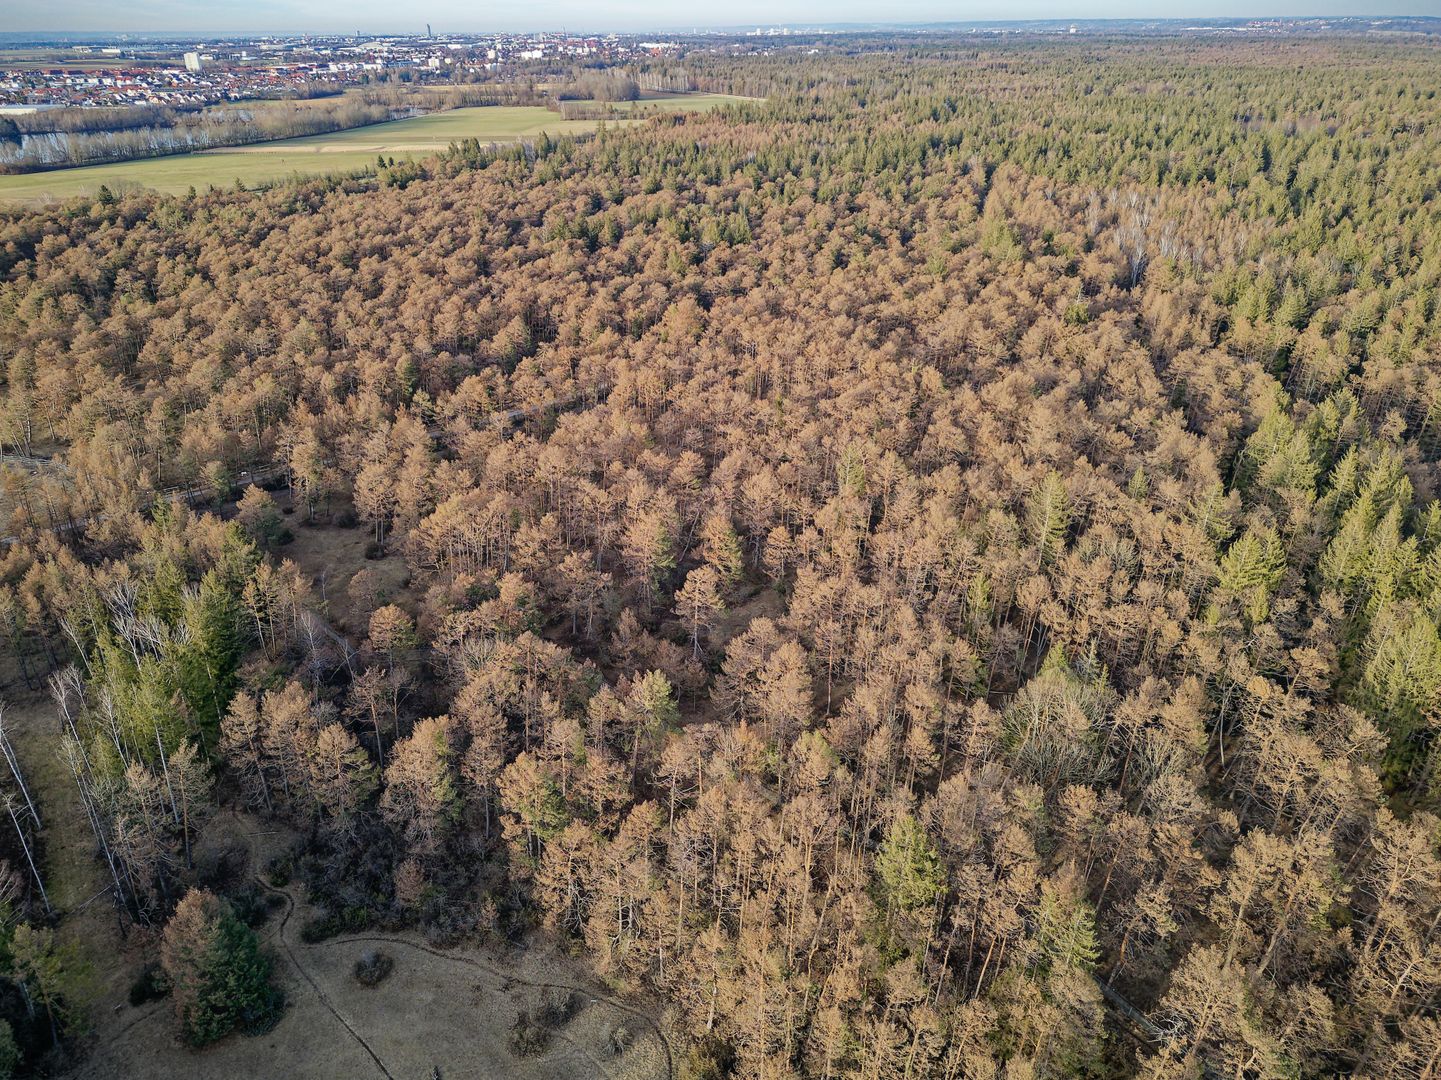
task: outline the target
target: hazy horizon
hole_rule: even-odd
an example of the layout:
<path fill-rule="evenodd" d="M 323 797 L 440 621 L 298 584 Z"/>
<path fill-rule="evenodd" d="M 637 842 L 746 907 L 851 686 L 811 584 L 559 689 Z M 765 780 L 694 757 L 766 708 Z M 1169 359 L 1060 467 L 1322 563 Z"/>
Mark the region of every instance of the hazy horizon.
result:
<path fill-rule="evenodd" d="M 557 30 L 593 31 L 700 30 L 746 26 L 943 23 L 1129 19 L 1206 19 L 1328 17 L 1385 18 L 1441 15 L 1437 0 L 1398 0 L 1381 13 L 1357 11 L 1351 3 L 1315 2 L 1267 4 L 1263 9 L 1247 3 L 1195 3 L 1158 17 L 1153 6 L 1136 0 L 1104 0 L 1094 3 L 1071 3 L 1055 0 L 985 0 L 963 5 L 950 5 L 929 0 L 901 0 L 888 6 L 849 0 L 824 5 L 813 0 L 784 0 L 778 3 L 743 2 L 725 10 L 723 19 L 691 20 L 677 19 L 675 7 L 650 0 L 632 0 L 599 7 L 574 0 L 542 0 L 538 3 L 508 1 L 481 9 L 451 0 L 411 7 L 409 18 L 397 18 L 394 5 L 368 0 L 344 7 L 310 0 L 221 0 L 217 3 L 145 2 L 122 6 L 89 0 L 48 5 L 0 0 L 0 23 L 9 34 L 191 33 L 195 34 L 338 33 L 401 34 L 423 32 L 428 22 L 436 32 L 471 33 Z"/>

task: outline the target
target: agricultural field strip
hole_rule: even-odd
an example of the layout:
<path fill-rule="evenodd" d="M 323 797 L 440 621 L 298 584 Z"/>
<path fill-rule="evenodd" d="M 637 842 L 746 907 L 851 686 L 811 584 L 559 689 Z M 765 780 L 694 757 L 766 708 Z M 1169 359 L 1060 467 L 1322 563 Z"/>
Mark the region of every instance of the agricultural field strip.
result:
<path fill-rule="evenodd" d="M 589 133 L 599 127 L 600 120 L 568 120 L 540 106 L 479 106 L 452 110 L 318 135 L 144 159 L 36 173 L 0 176 L 0 201 L 39 202 L 96 193 L 100 187 L 147 187 L 177 195 L 192 187 L 231 186 L 238 180 L 248 185 L 266 185 L 293 175 L 360 172 L 373 167 L 376 155 L 401 156 L 431 154 L 469 137 L 488 143 L 504 143 L 538 137 L 542 133 L 558 136 Z M 633 116 L 619 115 L 605 119 L 607 124 L 628 124 L 666 109 L 698 111 L 754 99 L 697 93 L 633 102 Z"/>

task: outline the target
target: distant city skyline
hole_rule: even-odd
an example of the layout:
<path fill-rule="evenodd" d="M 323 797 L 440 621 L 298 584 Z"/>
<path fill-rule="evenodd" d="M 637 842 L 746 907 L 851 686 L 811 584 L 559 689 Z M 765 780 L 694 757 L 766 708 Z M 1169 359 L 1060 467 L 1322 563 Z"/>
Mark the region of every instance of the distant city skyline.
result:
<path fill-rule="evenodd" d="M 437 33 L 571 29 L 578 31 L 624 31 L 752 26 L 1086 19 L 1158 19 L 1156 6 L 1143 0 L 977 0 L 959 5 L 927 0 L 896 0 L 882 5 L 871 0 L 780 0 L 770 3 L 747 0 L 706 12 L 708 19 L 685 19 L 686 9 L 656 0 L 620 0 L 602 5 L 575 0 L 508 0 L 482 5 L 443 0 L 407 5 L 399 15 L 395 4 L 381 0 L 360 0 L 344 5 L 318 0 L 216 0 L 206 3 L 171 0 L 144 0 L 123 4 L 93 0 L 40 4 L 30 0 L 0 0 L 0 28 L 10 32 L 184 32 L 197 34 L 299 32 L 423 33 L 428 22 Z M 1280 0 L 1263 4 L 1217 0 L 1183 1 L 1163 16 L 1170 19 L 1336 17 L 1441 16 L 1441 0 L 1388 0 L 1382 12 L 1360 11 L 1355 0 Z"/>

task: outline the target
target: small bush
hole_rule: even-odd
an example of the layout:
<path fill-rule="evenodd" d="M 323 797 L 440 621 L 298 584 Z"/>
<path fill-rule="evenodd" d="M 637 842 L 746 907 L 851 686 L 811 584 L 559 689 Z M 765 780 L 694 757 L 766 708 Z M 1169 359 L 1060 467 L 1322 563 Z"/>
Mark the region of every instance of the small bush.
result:
<path fill-rule="evenodd" d="M 455 947 L 463 940 L 467 928 L 454 912 L 434 910 L 445 902 L 445 898 L 440 896 L 427 906 L 424 916 L 427 920 L 423 926 L 423 930 L 427 944 L 434 948 L 447 949 Z"/>
<path fill-rule="evenodd" d="M 358 518 L 353 510 L 346 509 L 341 511 L 335 515 L 334 522 L 335 526 L 341 528 L 354 528 L 358 523 Z"/>
<path fill-rule="evenodd" d="M 621 1056 L 635 1043 L 635 1033 L 627 1023 L 621 1022 L 610 1031 L 607 1041 L 608 1048 L 612 1056 Z"/>
<path fill-rule="evenodd" d="M 242 1034 L 252 1037 L 262 1035 L 270 1031 L 278 1024 L 284 1013 L 286 1002 L 285 994 L 280 988 L 271 987 L 267 997 L 250 1008 L 239 1018 L 238 1029 Z"/>
<path fill-rule="evenodd" d="M 543 1051 L 549 1039 L 550 1033 L 532 1017 L 528 1010 L 522 1010 L 513 1025 L 508 1040 L 508 1047 L 513 1056 L 520 1057 L 532 1056 Z"/>
<path fill-rule="evenodd" d="M 364 558 L 368 560 L 378 560 L 384 557 L 385 553 L 383 547 L 378 543 L 372 540 L 365 545 L 364 552 Z"/>
<path fill-rule="evenodd" d="M 580 1009 L 581 998 L 574 991 L 563 989 L 548 989 L 542 993 L 542 999 L 537 1012 L 538 1019 L 548 1027 L 552 1029 L 559 1027 L 571 1020 Z"/>
<path fill-rule="evenodd" d="M 691 1047 L 686 1059 L 681 1063 L 680 1076 L 685 1080 L 723 1080 L 731 1075 L 735 1064 L 735 1051 L 729 1044 L 711 1035 L 707 1035 Z"/>
<path fill-rule="evenodd" d="M 293 857 L 289 854 L 283 854 L 275 857 L 267 865 L 266 879 L 273 888 L 282 889 L 290 883 L 294 870 Z"/>
<path fill-rule="evenodd" d="M 368 908 L 357 906 L 350 906 L 339 912 L 330 912 L 307 921 L 302 927 L 301 936 L 303 941 L 310 944 L 318 943 L 340 935 L 358 933 L 369 929 L 372 923 L 372 915 Z"/>
<path fill-rule="evenodd" d="M 252 887 L 230 896 L 231 905 L 237 917 L 249 927 L 255 929 L 264 924 L 277 907 L 283 904 L 283 899 L 274 893 L 264 892 L 258 888 Z"/>
<path fill-rule="evenodd" d="M 307 920 L 301 927 L 301 940 L 308 944 L 316 944 L 335 936 L 340 932 L 334 916 L 327 914 Z"/>
<path fill-rule="evenodd" d="M 552 1033 L 571 1019 L 579 1009 L 580 999 L 574 992 L 567 990 L 545 990 L 535 1011 L 523 1010 L 519 1013 L 511 1031 L 508 1042 L 512 1054 L 517 1057 L 531 1056 L 542 1052 L 548 1044 Z"/>
<path fill-rule="evenodd" d="M 375 950 L 368 950 L 356 962 L 353 972 L 355 978 L 362 986 L 375 987 L 393 971 L 394 961 L 389 954 Z"/>
<path fill-rule="evenodd" d="M 129 990 L 129 1002 L 132 1007 L 138 1007 L 148 1002 L 162 999 L 170 993 L 170 985 L 159 963 L 152 963 L 146 966 Z"/>

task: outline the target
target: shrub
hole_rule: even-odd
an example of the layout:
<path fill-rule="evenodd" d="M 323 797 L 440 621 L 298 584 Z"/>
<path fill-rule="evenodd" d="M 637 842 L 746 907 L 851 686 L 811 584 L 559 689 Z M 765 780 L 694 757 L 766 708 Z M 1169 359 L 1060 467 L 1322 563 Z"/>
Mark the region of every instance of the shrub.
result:
<path fill-rule="evenodd" d="M 148 964 L 132 985 L 129 992 L 129 1002 L 132 1007 L 138 1007 L 148 1002 L 161 999 L 170 993 L 171 987 L 159 963 Z"/>
<path fill-rule="evenodd" d="M 686 1059 L 681 1063 L 680 1076 L 685 1080 L 723 1080 L 731 1075 L 735 1064 L 735 1051 L 729 1044 L 711 1035 L 707 1035 L 691 1047 Z"/>
<path fill-rule="evenodd" d="M 387 977 L 393 969 L 394 963 L 393 959 L 389 954 L 376 950 L 368 950 L 356 962 L 353 972 L 355 979 L 365 987 L 374 987 Z"/>
<path fill-rule="evenodd" d="M 326 940 L 337 935 L 340 931 L 336 920 L 333 915 L 327 914 L 307 920 L 301 927 L 301 940 L 308 944 L 315 944 Z"/>
<path fill-rule="evenodd" d="M 625 1053 L 635 1042 L 635 1033 L 627 1023 L 621 1022 L 610 1031 L 607 1041 L 608 1047 L 612 1056 L 619 1056 Z"/>
<path fill-rule="evenodd" d="M 571 1019 L 579 1009 L 580 998 L 573 991 L 549 989 L 544 992 L 535 1011 L 523 1010 L 519 1013 L 509 1036 L 509 1048 L 514 1056 L 523 1057 L 540 1053 L 548 1044 L 552 1033 Z"/>
<path fill-rule="evenodd" d="M 292 857 L 288 854 L 277 856 L 271 860 L 267 868 L 267 881 L 274 888 L 283 888 L 290 883 L 294 869 Z"/>
<path fill-rule="evenodd" d="M 272 893 L 264 892 L 254 886 L 233 895 L 230 900 L 233 909 L 237 917 L 249 927 L 253 929 L 258 928 L 266 922 L 272 913 L 283 901 L 280 897 Z"/>
<path fill-rule="evenodd" d="M 528 1010 L 522 1010 L 513 1025 L 508 1040 L 508 1046 L 513 1056 L 526 1057 L 540 1053 L 548 1042 L 550 1033 L 537 1020 L 533 1018 Z"/>
<path fill-rule="evenodd" d="M 573 1018 L 579 1010 L 581 998 L 572 990 L 551 988 L 544 992 L 537 1014 L 540 1020 L 552 1029 L 563 1025 Z"/>
<path fill-rule="evenodd" d="M 313 944 L 344 934 L 358 933 L 370 928 L 372 921 L 372 914 L 368 908 L 356 905 L 347 907 L 339 912 L 329 912 L 311 919 L 304 924 L 301 931 L 302 941 Z"/>

